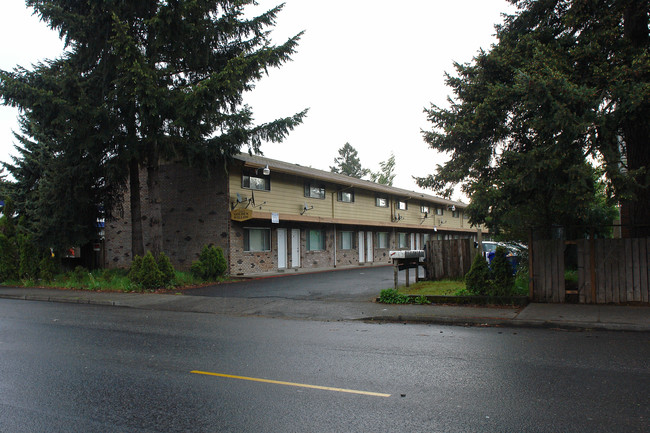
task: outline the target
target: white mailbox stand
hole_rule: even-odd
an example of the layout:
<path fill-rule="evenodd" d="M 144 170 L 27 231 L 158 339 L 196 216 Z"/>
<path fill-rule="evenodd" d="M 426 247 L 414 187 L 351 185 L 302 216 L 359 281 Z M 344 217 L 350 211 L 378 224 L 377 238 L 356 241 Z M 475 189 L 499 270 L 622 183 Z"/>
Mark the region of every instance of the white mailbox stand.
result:
<path fill-rule="evenodd" d="M 409 285 L 409 268 L 416 268 L 416 282 L 419 281 L 419 275 L 418 268 L 421 264 L 421 260 L 425 257 L 425 250 L 396 250 L 394 251 L 389 251 L 389 257 L 393 260 L 394 270 L 394 287 L 397 291 L 398 283 L 398 270 L 405 270 L 406 284 L 407 288 Z"/>

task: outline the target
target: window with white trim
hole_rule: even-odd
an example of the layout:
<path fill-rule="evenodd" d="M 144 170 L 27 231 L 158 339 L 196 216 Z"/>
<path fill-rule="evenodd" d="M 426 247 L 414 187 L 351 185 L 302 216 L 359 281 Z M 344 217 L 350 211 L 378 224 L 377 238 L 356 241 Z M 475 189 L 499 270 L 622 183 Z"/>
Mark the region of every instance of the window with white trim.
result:
<path fill-rule="evenodd" d="M 389 201 L 387 197 L 381 197 L 377 196 L 376 199 L 375 205 L 378 207 L 383 207 L 387 208 L 389 205 Z"/>
<path fill-rule="evenodd" d="M 429 206 L 425 204 L 421 204 L 421 212 L 424 213 L 429 214 L 430 210 Z"/>
<path fill-rule="evenodd" d="M 407 210 L 408 206 L 406 201 L 404 200 L 398 200 L 396 206 L 398 210 Z"/>

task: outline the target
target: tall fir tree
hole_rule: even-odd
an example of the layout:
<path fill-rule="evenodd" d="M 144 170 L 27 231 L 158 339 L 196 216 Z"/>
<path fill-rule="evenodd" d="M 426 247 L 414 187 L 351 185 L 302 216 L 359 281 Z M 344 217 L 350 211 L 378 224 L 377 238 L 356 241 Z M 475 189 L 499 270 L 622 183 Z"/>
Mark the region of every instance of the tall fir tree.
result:
<path fill-rule="evenodd" d="M 486 223 L 492 229 L 516 230 L 524 225 L 591 225 L 606 224 L 611 221 L 607 211 L 603 212 L 599 174 L 604 173 L 608 191 L 622 206 L 622 211 L 638 236 L 650 234 L 650 104 L 649 1 L 603 0 L 588 2 L 573 0 L 511 1 L 520 9 L 497 28 L 498 41 L 489 52 L 481 52 L 468 64 L 456 64 L 457 76 L 447 75 L 447 82 L 455 94 L 448 109 L 434 106 L 425 111 L 434 128 L 423 135 L 431 147 L 451 156 L 433 175 L 418 179 L 418 184 L 448 194 L 459 182 L 472 201 L 468 210 L 471 223 Z"/>
<path fill-rule="evenodd" d="M 339 156 L 334 159 L 335 166 L 330 166 L 330 171 L 332 172 L 346 175 L 360 179 L 369 174 L 370 170 L 362 167 L 357 150 L 347 142 L 343 147 L 338 150 Z"/>
<path fill-rule="evenodd" d="M 129 170 L 134 253 L 142 252 L 139 182 L 140 167 L 146 169 L 149 201 L 148 229 L 154 253 L 162 251 L 161 197 L 158 178 L 160 165 L 167 161 L 179 161 L 209 171 L 221 166 L 224 160 L 246 147 L 249 152 L 259 152 L 262 141 L 280 141 L 303 120 L 306 111 L 265 124 L 255 125 L 251 108 L 243 103 L 243 94 L 272 67 L 278 67 L 288 61 L 295 50 L 300 34 L 277 46 L 270 44 L 268 28 L 273 26 L 281 5 L 252 18 L 246 18 L 244 12 L 254 1 L 182 1 L 170 2 L 155 0 L 137 2 L 45 0 L 27 0 L 27 4 L 65 40 L 70 52 L 64 62 L 74 71 L 70 74 L 93 86 L 95 98 L 88 103 L 100 109 L 96 115 L 113 126 L 113 137 L 103 137 L 104 130 L 96 131 L 97 143 L 105 143 L 100 155 L 112 162 L 110 166 Z M 1 72 L 3 100 L 27 108 L 31 102 L 13 91 L 15 82 L 20 82 L 26 71 L 17 70 L 13 73 Z"/>
<path fill-rule="evenodd" d="M 377 172 L 370 172 L 370 179 L 374 182 L 385 185 L 392 186 L 394 179 L 396 175 L 394 172 L 396 163 L 394 154 L 391 151 L 390 157 L 385 161 L 380 161 L 380 170 Z"/>

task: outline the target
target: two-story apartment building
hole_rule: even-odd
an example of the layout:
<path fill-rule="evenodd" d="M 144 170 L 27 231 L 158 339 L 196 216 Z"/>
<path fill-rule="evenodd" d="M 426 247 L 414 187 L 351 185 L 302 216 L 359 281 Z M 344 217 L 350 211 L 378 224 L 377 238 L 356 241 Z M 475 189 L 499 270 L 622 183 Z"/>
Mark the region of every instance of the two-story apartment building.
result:
<path fill-rule="evenodd" d="M 214 244 L 222 248 L 228 261 L 230 275 L 245 275 L 304 269 L 317 269 L 390 263 L 389 249 L 421 249 L 427 240 L 476 237 L 476 228 L 470 226 L 464 212 L 465 204 L 415 192 L 263 157 L 240 154 L 227 167 L 227 172 L 207 178 L 197 171 L 175 164 L 164 165 L 161 170 L 163 226 L 163 248 L 177 268 L 188 268 L 197 257 L 204 245 Z M 108 222 L 105 229 L 105 260 L 108 267 L 130 267 L 130 210 L 126 199 L 119 219 Z M 143 216 L 146 225 L 146 183 L 142 178 Z"/>

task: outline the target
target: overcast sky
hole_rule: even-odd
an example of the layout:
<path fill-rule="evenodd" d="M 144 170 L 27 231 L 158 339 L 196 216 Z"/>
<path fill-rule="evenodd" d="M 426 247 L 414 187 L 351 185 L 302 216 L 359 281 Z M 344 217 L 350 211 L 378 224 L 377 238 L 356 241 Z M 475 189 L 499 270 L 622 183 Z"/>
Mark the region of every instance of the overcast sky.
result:
<path fill-rule="evenodd" d="M 376 172 L 392 151 L 396 157 L 395 186 L 411 190 L 419 190 L 411 177 L 428 175 L 447 158 L 430 149 L 422 139 L 421 130 L 431 128 L 422 110 L 432 103 L 444 106 L 451 91 L 444 83 L 444 71 L 453 72 L 453 62 L 469 62 L 481 48 L 488 50 L 494 41 L 494 25 L 503 21 L 501 13 L 514 11 L 506 0 L 404 0 L 397 2 L 370 0 L 286 0 L 286 6 L 279 16 L 271 37 L 278 44 L 301 31 L 306 30 L 292 62 L 270 72 L 246 98 L 259 123 L 290 115 L 309 107 L 308 118 L 281 144 L 263 144 L 262 151 L 267 157 L 327 170 L 346 141 L 357 149 L 362 165 Z M 58 57 L 64 46 L 58 36 L 27 9 L 23 0 L 3 0 L 0 9 L 0 69 L 11 70 L 17 65 L 29 68 L 41 59 Z M 0 106 L 0 161 L 9 161 L 15 140 L 11 132 L 17 129 L 16 109 Z M 261 10 L 281 3 L 275 0 L 259 0 Z"/>

